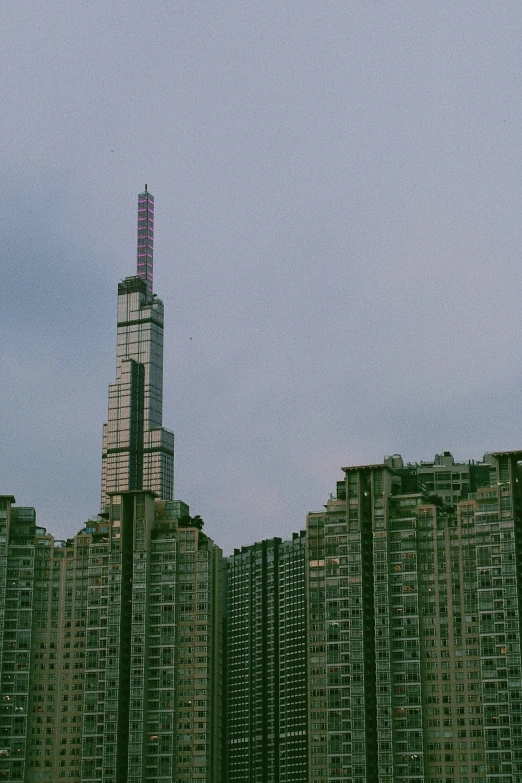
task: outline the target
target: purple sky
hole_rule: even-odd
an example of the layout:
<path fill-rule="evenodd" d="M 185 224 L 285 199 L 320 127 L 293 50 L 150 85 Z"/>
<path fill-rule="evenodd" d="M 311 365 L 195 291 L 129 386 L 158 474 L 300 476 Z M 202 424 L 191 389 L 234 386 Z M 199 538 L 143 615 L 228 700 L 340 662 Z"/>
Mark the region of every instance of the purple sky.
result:
<path fill-rule="evenodd" d="M 0 492 L 15 494 L 18 504 L 36 506 L 39 521 L 58 537 L 73 535 L 98 508 L 102 425 L 107 415 L 107 385 L 114 379 L 117 282 L 135 270 L 137 195 L 146 182 L 155 197 L 155 288 L 166 309 L 164 424 L 176 433 L 176 495 L 205 519 L 207 533 L 229 554 L 233 547 L 303 528 L 307 511 L 321 508 L 345 465 L 379 461 L 387 454 L 400 452 L 406 460 L 427 459 L 447 448 L 459 459 L 479 458 L 488 450 L 522 447 L 522 358 L 516 333 L 522 293 L 522 162 L 519 143 L 522 112 L 522 4 L 518 1 L 307 0 L 192 2 L 44 2 L 3 6 L 0 135 L 3 152 L 3 204 L 0 404 Z"/>

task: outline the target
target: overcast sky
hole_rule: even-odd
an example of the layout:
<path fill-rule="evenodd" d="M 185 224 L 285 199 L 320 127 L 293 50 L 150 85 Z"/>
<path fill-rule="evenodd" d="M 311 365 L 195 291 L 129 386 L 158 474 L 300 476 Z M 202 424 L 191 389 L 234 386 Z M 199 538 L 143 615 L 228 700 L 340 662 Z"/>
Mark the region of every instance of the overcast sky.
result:
<path fill-rule="evenodd" d="M 375 462 L 396 451 L 413 462 L 450 449 L 458 459 L 479 458 L 488 450 L 522 448 L 522 355 L 518 336 L 522 293 L 522 175 L 520 137 L 522 114 L 522 3 L 496 0 L 268 0 L 29 2 L 3 3 L 0 133 L 3 157 L 0 389 L 0 492 L 14 494 L 19 505 L 35 505 L 39 522 L 59 538 L 72 535 L 99 509 L 102 424 L 107 414 L 107 389 L 115 374 L 117 281 L 135 272 L 137 195 L 146 183 L 155 197 L 155 289 L 166 311 L 164 425 L 176 433 L 175 494 L 205 519 L 207 533 L 229 554 L 235 546 L 304 528 L 307 511 L 321 509 L 345 465 Z"/>

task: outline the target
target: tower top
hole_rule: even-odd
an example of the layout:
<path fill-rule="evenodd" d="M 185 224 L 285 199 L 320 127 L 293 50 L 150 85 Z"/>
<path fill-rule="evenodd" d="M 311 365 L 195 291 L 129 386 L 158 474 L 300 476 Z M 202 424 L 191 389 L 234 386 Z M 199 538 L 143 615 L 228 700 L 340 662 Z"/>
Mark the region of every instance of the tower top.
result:
<path fill-rule="evenodd" d="M 154 227 L 154 198 L 147 188 L 146 183 L 144 192 L 139 194 L 138 201 L 138 221 L 137 244 L 137 276 L 141 278 L 146 282 L 148 295 L 152 297 L 153 289 L 153 249 Z"/>

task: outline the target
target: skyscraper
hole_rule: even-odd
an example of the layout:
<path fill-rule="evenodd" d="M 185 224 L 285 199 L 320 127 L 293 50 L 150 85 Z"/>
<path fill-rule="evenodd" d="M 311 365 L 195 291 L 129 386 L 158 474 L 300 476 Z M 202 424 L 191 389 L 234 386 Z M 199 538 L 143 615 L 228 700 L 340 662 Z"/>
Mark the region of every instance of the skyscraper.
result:
<path fill-rule="evenodd" d="M 145 191 L 138 197 L 138 244 L 136 276 L 127 278 L 118 285 L 117 343 L 116 380 L 109 387 L 108 422 L 103 426 L 101 511 L 108 510 L 110 492 L 147 489 L 155 492 L 160 499 L 169 500 L 173 498 L 174 434 L 162 427 L 163 367 L 163 341 L 164 319 L 163 303 L 153 292 L 153 255 L 154 199 L 145 186 Z"/>
<path fill-rule="evenodd" d="M 116 382 L 110 385 L 108 422 L 104 425 L 102 464 L 102 521 L 97 525 L 89 551 L 89 575 L 86 614 L 85 695 L 83 737 L 82 780 L 97 783 L 185 782 L 220 783 L 221 769 L 221 550 L 190 520 L 188 505 L 173 499 L 174 435 L 162 427 L 163 339 L 163 305 L 153 292 L 153 249 L 154 201 L 146 186 L 138 201 L 138 247 L 136 276 L 128 278 L 118 285 L 118 326 Z"/>
<path fill-rule="evenodd" d="M 118 341 L 116 382 L 110 386 L 108 423 L 104 426 L 102 473 L 102 513 L 73 538 L 60 543 L 36 524 L 35 509 L 15 507 L 12 495 L 0 495 L 0 780 L 22 783 L 69 780 L 73 783 L 220 783 L 222 742 L 222 616 L 221 605 L 222 551 L 203 533 L 201 520 L 191 520 L 187 504 L 172 499 L 173 469 L 173 434 L 162 428 L 163 305 L 152 291 L 153 198 L 146 188 L 139 198 L 137 275 L 127 279 L 118 286 Z"/>

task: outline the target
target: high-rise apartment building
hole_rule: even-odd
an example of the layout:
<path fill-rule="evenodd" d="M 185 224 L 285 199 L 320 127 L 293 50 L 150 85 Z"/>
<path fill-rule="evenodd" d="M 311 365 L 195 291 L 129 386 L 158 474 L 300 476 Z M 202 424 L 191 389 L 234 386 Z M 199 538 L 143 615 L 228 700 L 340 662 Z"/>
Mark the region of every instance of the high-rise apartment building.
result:
<path fill-rule="evenodd" d="M 481 484 L 463 480 L 467 471 L 447 464 L 449 474 L 460 472 L 460 498 L 453 498 L 455 487 L 426 492 L 424 464 L 404 466 L 397 456 L 380 464 L 344 468 L 345 478 L 337 484 L 337 497 L 327 503 L 326 511 L 308 517 L 309 640 L 310 658 L 310 751 L 311 781 L 442 783 L 514 783 L 522 778 L 522 693 L 520 577 L 521 568 L 522 452 L 489 454 L 482 463 L 470 465 Z"/>
<path fill-rule="evenodd" d="M 198 528 L 181 526 L 189 508 L 178 501 L 159 502 L 149 491 L 132 491 L 111 495 L 107 534 L 95 532 L 90 549 L 86 629 L 85 680 L 82 779 L 85 783 L 183 783 L 219 783 L 221 770 L 221 552 Z"/>
<path fill-rule="evenodd" d="M 89 536 L 77 536 L 75 540 L 57 541 L 42 528 L 37 526 L 34 509 L 14 506 L 14 498 L 3 495 L 0 499 L 0 614 L 0 781 L 65 781 L 80 783 L 85 631 L 85 610 L 87 591 L 87 560 Z"/>
<path fill-rule="evenodd" d="M 226 643 L 225 648 L 226 710 L 225 716 L 226 746 L 225 754 L 227 782 L 250 783 L 265 781 L 285 783 L 307 780 L 306 593 L 305 588 L 306 540 L 303 534 L 295 534 L 292 540 L 271 539 L 237 550 L 225 562 Z"/>
<path fill-rule="evenodd" d="M 8 781 L 25 781 L 28 749 L 28 727 L 29 713 L 32 708 L 31 691 L 31 655 L 34 643 L 33 603 L 35 548 L 35 513 L 33 508 L 16 508 L 14 496 L 4 495 L 0 497 L 0 697 L 0 779 Z"/>
<path fill-rule="evenodd" d="M 162 301 L 152 292 L 153 272 L 154 198 L 146 189 L 138 198 L 138 243 L 137 276 L 127 278 L 118 285 L 118 309 L 116 381 L 109 386 L 108 420 L 103 429 L 101 506 L 103 511 L 108 507 L 110 493 L 129 490 L 148 489 L 154 491 L 160 499 L 171 500 L 173 496 L 174 434 L 162 427 L 164 309 Z"/>

